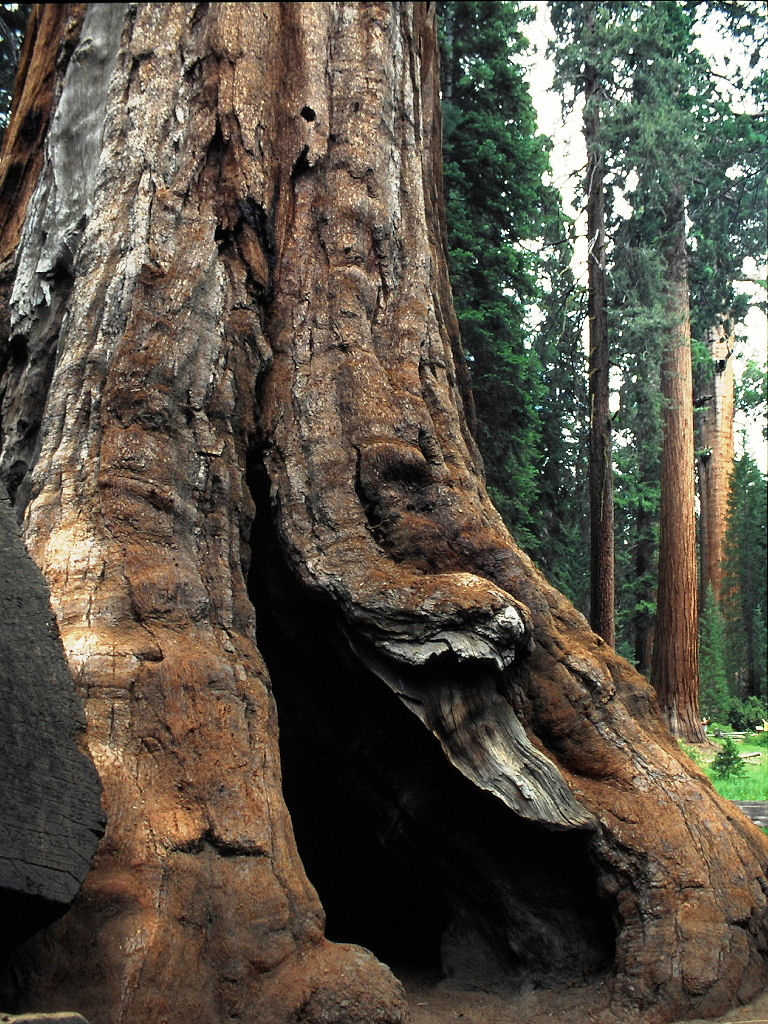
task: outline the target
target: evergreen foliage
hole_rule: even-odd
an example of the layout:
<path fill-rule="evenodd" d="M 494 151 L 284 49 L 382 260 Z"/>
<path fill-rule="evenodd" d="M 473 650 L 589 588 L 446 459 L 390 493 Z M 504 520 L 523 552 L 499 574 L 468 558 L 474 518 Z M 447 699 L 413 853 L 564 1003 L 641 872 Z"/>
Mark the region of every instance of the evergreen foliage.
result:
<path fill-rule="evenodd" d="M 724 779 L 742 775 L 745 770 L 744 762 L 739 753 L 738 748 L 731 738 L 725 738 L 722 748 L 713 761 L 711 766 L 714 773 L 719 779 Z"/>
<path fill-rule="evenodd" d="M 563 263 L 563 252 L 551 247 L 542 264 L 541 322 L 534 338 L 542 374 L 543 385 L 540 411 L 541 437 L 536 463 L 537 500 L 535 528 L 537 561 L 555 585 L 586 615 L 590 599 L 588 498 L 587 494 L 588 464 L 587 430 L 589 422 L 584 353 L 581 335 L 584 292 L 576 285 L 571 268 Z"/>
<path fill-rule="evenodd" d="M 586 295 L 584 289 L 576 282 L 571 265 L 572 251 L 570 235 L 573 225 L 563 216 L 560 195 L 551 187 L 546 194 L 544 234 L 539 252 L 539 322 L 532 340 L 543 376 L 539 411 L 540 441 L 536 459 L 536 517 L 533 525 L 538 563 L 552 581 L 585 614 L 589 606 L 589 525 L 587 513 L 588 448 L 587 435 L 589 416 L 585 357 L 581 328 L 584 317 Z"/>
<path fill-rule="evenodd" d="M 0 141 L 5 131 L 9 117 L 13 85 L 26 26 L 32 4 L 1 4 L 0 9 Z"/>
<path fill-rule="evenodd" d="M 766 523 L 768 516 L 766 496 L 766 479 L 749 453 L 745 452 L 736 460 L 731 480 L 727 529 L 725 543 L 724 612 L 729 638 L 726 661 L 732 695 L 741 698 L 754 696 L 768 702 L 768 673 L 766 645 L 766 611 L 768 604 Z"/>
<path fill-rule="evenodd" d="M 723 318 L 738 324 L 743 322 L 754 299 L 738 289 L 745 257 L 760 259 L 765 246 L 768 197 L 766 190 L 766 171 L 768 167 L 768 126 L 766 122 L 767 96 L 752 98 L 760 104 L 756 113 L 735 112 L 727 102 L 715 96 L 706 112 L 701 170 L 693 178 L 689 192 L 690 241 L 691 245 L 690 280 L 693 336 L 703 340 L 708 328 Z"/>
<path fill-rule="evenodd" d="M 635 218 L 613 220 L 612 272 L 610 276 L 608 322 L 614 348 L 614 362 L 619 371 L 619 407 L 614 419 L 617 639 L 617 648 L 647 675 L 649 671 L 658 565 L 661 430 L 661 344 L 668 322 L 659 298 L 662 293 L 664 270 L 658 251 L 643 240 L 643 225 Z"/>
<path fill-rule="evenodd" d="M 768 14 L 759 3 L 606 2 L 553 2 L 549 4 L 557 39 L 553 49 L 558 71 L 557 82 L 566 103 L 572 105 L 584 87 L 587 62 L 595 61 L 604 86 L 595 101 L 601 104 L 601 131 L 608 174 L 608 319 L 611 349 L 620 390 L 620 408 L 614 419 L 617 647 L 646 672 L 655 605 L 655 571 L 658 555 L 659 487 L 662 403 L 659 367 L 663 337 L 670 326 L 664 311 L 666 218 L 670 201 L 677 195 L 685 198 L 689 248 L 689 277 L 694 347 L 719 316 L 738 322 L 747 313 L 748 300 L 736 290 L 745 256 L 761 257 L 764 248 L 768 149 L 765 112 L 768 78 L 764 58 L 768 37 Z M 745 71 L 734 59 L 725 77 L 715 73 L 695 43 L 700 24 L 718 17 L 720 29 L 737 35 L 752 47 L 751 68 Z M 754 406 L 760 403 L 761 381 L 757 371 L 749 377 L 744 391 Z"/>
<path fill-rule="evenodd" d="M 552 196 L 541 180 L 548 167 L 547 142 L 537 133 L 535 113 L 522 69 L 516 59 L 528 46 L 520 28 L 531 17 L 516 4 L 504 2 L 441 3 L 444 177 L 451 280 L 462 339 L 470 364 L 478 424 L 478 443 L 485 462 L 488 489 L 507 524 L 523 544 L 535 550 L 533 511 L 536 505 L 536 458 L 541 436 L 541 410 L 544 388 L 538 354 L 527 341 L 532 331 L 527 311 L 540 296 L 537 282 L 540 260 L 532 241 L 543 237 Z"/>
<path fill-rule="evenodd" d="M 728 720 L 732 728 L 737 731 L 746 732 L 755 730 L 764 720 L 768 719 L 768 706 L 755 695 L 751 695 L 744 700 L 734 696 L 730 698 L 728 716 Z"/>
<path fill-rule="evenodd" d="M 768 368 L 764 362 L 761 366 L 757 360 L 749 357 L 735 385 L 735 407 L 749 420 L 762 423 L 763 438 L 768 440 Z"/>
<path fill-rule="evenodd" d="M 711 587 L 708 586 L 700 619 L 699 630 L 700 709 L 703 716 L 718 721 L 728 721 L 730 716 L 730 700 L 727 683 L 725 661 L 725 628 L 723 618 Z"/>

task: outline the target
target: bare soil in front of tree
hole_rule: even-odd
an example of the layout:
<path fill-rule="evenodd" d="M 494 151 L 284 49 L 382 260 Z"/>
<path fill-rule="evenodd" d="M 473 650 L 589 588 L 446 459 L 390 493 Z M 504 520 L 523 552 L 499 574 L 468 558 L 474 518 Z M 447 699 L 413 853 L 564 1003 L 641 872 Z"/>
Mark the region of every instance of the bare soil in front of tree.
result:
<path fill-rule="evenodd" d="M 407 992 L 413 1024 L 554 1024 L 644 1024 L 644 1018 L 636 1013 L 624 1012 L 618 1015 L 610 1010 L 610 986 L 604 982 L 589 986 L 568 986 L 525 993 L 506 991 L 500 987 L 476 988 L 462 987 L 448 980 L 438 981 L 423 976 L 407 975 L 401 978 Z M 755 1000 L 714 1019 L 714 1024 L 768 1024 L 768 990 Z M 685 1024 L 713 1024 L 713 1019 L 694 1018 Z"/>

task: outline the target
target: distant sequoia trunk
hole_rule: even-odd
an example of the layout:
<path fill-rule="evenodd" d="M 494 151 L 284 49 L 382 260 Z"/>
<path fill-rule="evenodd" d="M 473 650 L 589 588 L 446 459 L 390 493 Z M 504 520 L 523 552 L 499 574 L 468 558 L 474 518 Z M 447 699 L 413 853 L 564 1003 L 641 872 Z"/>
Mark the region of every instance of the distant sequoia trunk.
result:
<path fill-rule="evenodd" d="M 702 565 L 701 572 L 700 594 L 703 602 L 707 587 L 711 586 L 716 600 L 721 601 L 723 585 L 723 563 L 730 481 L 734 460 L 734 376 L 733 359 L 734 339 L 731 323 L 725 320 L 711 328 L 707 341 L 712 364 L 711 375 L 703 387 L 709 393 L 703 396 L 699 428 L 699 446 L 698 458 Z"/>
<path fill-rule="evenodd" d="M 0 171 L 2 355 L 2 475 L 13 494 L 28 548 L 47 577 L 65 650 L 87 712 L 87 746 L 101 776 L 109 827 L 72 910 L 18 953 L 0 999 L 19 1008 L 77 1009 L 97 1024 L 406 1021 L 408 1012 L 398 981 L 363 945 L 397 968 L 418 965 L 531 985 L 602 976 L 612 983 L 615 1008 L 640 1007 L 649 1021 L 720 1012 L 755 993 L 768 981 L 768 840 L 718 796 L 667 733 L 647 682 L 600 640 L 514 545 L 487 497 L 472 431 L 472 401 L 447 279 L 433 4 L 399 3 L 44 5 L 32 15 Z"/>
<path fill-rule="evenodd" d="M 704 741 L 699 708 L 698 639 L 697 631 L 698 611 L 695 506 L 695 456 L 693 430 L 693 391 L 687 253 L 684 222 L 684 204 L 681 196 L 673 194 L 665 206 L 667 237 L 665 256 L 665 309 L 670 323 L 664 340 L 661 369 L 662 435 L 657 610 L 651 666 L 651 676 L 662 712 L 674 735 L 690 742 Z"/>

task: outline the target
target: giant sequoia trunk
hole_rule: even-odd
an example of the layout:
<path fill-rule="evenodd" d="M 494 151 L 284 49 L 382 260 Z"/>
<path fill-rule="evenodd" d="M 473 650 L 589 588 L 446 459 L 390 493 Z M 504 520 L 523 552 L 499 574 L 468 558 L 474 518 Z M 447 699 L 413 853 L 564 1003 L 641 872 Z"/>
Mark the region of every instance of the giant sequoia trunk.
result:
<path fill-rule="evenodd" d="M 50 583 L 62 639 L 87 710 L 87 742 L 103 783 L 109 828 L 73 910 L 26 949 L 13 970 L 20 1005 L 77 1008 L 97 1023 L 404 1021 L 407 1010 L 394 977 L 366 951 L 324 938 L 323 900 L 332 939 L 362 942 L 390 961 L 429 956 L 447 968 L 542 985 L 564 976 L 613 978 L 615 1005 L 638 1005 L 657 1021 L 688 1012 L 714 1013 L 756 992 L 766 981 L 768 843 L 676 750 L 647 683 L 601 641 L 515 547 L 484 492 L 480 460 L 468 425 L 471 400 L 446 274 L 433 4 L 269 4 L 47 6 L 34 15 L 2 166 L 7 324 L 2 383 L 2 471 L 13 489 L 27 544 Z"/>
<path fill-rule="evenodd" d="M 672 196 L 665 209 L 667 231 L 665 308 L 669 321 L 662 351 L 662 417 L 663 431 L 661 464 L 659 561 L 657 607 L 651 674 L 663 713 L 673 733 L 691 742 L 702 742 L 704 738 L 699 712 L 697 574 L 696 546 L 693 418 L 693 397 L 687 253 L 684 223 L 684 205 L 680 196 Z"/>
<path fill-rule="evenodd" d="M 734 340 L 727 322 L 720 322 L 709 331 L 708 348 L 712 363 L 711 377 L 704 386 L 709 393 L 704 395 L 699 427 L 699 452 L 698 456 L 701 538 L 701 570 L 700 593 L 703 600 L 708 585 L 712 587 L 715 598 L 719 601 L 722 595 L 723 563 L 730 481 L 734 459 L 734 374 L 732 357 Z"/>

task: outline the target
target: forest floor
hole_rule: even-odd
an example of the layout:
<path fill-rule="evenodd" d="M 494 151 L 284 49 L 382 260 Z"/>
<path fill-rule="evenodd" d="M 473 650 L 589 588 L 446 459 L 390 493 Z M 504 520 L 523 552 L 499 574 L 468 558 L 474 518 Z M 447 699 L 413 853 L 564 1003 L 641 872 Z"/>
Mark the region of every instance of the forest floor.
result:
<path fill-rule="evenodd" d="M 609 1010 L 610 990 L 606 984 L 587 987 L 568 987 L 536 991 L 525 994 L 506 992 L 500 989 L 470 989 L 452 985 L 450 981 L 435 982 L 423 977 L 407 976 L 402 980 L 406 990 L 411 1010 L 412 1024 L 644 1024 L 642 1017 L 634 1013 L 617 1015 Z M 685 1024 L 768 1024 L 768 990 L 755 1000 L 712 1020 L 692 1019 Z"/>
<path fill-rule="evenodd" d="M 704 770 L 721 796 L 730 800 L 753 801 L 768 801 L 768 745 L 765 741 L 765 737 L 757 733 L 729 733 L 740 755 L 744 758 L 742 774 L 723 779 L 717 777 L 712 769 L 712 764 L 716 755 L 722 748 L 723 741 L 714 738 L 706 744 L 699 744 L 687 747 L 683 744 L 683 749 L 689 756 L 693 754 L 696 761 Z"/>

